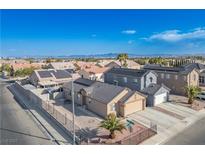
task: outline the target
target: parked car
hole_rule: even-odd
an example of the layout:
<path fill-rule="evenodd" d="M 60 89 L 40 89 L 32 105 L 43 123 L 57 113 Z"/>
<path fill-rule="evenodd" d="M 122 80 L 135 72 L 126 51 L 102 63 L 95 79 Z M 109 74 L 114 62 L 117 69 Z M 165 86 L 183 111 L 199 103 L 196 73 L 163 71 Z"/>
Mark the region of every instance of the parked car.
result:
<path fill-rule="evenodd" d="M 205 100 L 205 91 L 202 92 L 197 95 L 198 100 L 199 99 L 201 99 Z"/>

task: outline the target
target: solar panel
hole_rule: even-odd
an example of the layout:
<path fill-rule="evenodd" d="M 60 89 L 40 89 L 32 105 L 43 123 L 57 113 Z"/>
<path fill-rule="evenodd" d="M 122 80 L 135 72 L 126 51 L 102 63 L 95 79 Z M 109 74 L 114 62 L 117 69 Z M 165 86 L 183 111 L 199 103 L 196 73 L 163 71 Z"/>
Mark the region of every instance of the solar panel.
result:
<path fill-rule="evenodd" d="M 38 71 L 38 73 L 41 78 L 45 78 L 52 77 L 51 73 L 48 71 Z"/>
<path fill-rule="evenodd" d="M 96 81 L 87 79 L 81 78 L 78 79 L 73 82 L 79 84 L 86 86 L 89 86 L 91 85 Z"/>
<path fill-rule="evenodd" d="M 57 79 L 68 78 L 72 77 L 71 76 L 70 73 L 66 72 L 68 71 L 62 70 L 59 70 L 55 71 L 51 71 Z"/>

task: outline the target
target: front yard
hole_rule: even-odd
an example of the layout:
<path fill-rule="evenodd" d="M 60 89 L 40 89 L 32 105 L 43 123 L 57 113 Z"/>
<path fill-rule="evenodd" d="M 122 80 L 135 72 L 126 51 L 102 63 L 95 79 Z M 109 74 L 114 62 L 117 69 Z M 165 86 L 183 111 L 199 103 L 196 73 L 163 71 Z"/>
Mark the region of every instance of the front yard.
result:
<path fill-rule="evenodd" d="M 201 110 L 201 109 L 205 108 L 205 102 L 204 100 L 200 100 L 198 99 L 194 100 L 193 104 L 188 104 L 187 101 L 188 103 L 188 98 L 184 96 L 174 95 L 170 95 L 170 101 L 173 102 L 174 102 L 179 105 L 193 109 L 197 111 Z"/>

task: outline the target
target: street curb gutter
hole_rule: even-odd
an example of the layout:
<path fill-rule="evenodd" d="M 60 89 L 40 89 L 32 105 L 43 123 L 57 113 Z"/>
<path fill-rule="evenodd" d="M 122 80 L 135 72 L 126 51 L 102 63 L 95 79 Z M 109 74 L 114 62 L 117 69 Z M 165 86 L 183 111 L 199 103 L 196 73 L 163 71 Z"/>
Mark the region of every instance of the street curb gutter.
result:
<path fill-rule="evenodd" d="M 46 134 L 50 139 L 51 141 L 58 145 L 60 145 L 60 144 L 49 131 L 40 121 L 35 115 L 28 107 L 21 99 L 22 98 L 18 97 L 14 89 L 9 86 L 8 85 L 8 89 L 13 93 L 15 98 L 19 101 L 19 103 L 25 107 L 29 112 L 25 112 L 28 113 L 30 117 L 34 118 L 33 119 L 37 124 L 42 129 L 45 134 L 46 132 Z"/>
<path fill-rule="evenodd" d="M 162 141 L 157 144 L 162 144 L 160 145 L 164 144 L 172 138 L 178 135 L 178 133 L 180 133 L 184 131 L 185 129 L 189 128 L 195 124 L 195 123 L 201 119 L 205 116 L 205 109 L 200 110 L 197 114 L 196 112 L 196 115 L 193 116 L 192 117 L 197 117 L 195 116 L 197 115 L 201 117 L 198 118 L 194 120 L 190 121 L 188 120 L 190 120 L 191 117 L 187 118 L 188 119 L 185 119 L 180 123 L 184 122 L 188 122 L 189 121 L 189 123 L 188 125 L 183 128 L 175 134 L 172 135 L 168 138 L 163 141 Z M 201 115 L 202 113 L 202 116 L 200 116 Z M 203 115 L 204 113 L 204 116 Z"/>
<path fill-rule="evenodd" d="M 36 109 L 38 109 L 41 114 L 42 114 L 54 123 L 58 128 L 59 129 L 63 132 L 61 133 L 65 133 L 63 134 L 67 136 L 66 137 L 67 138 L 66 140 L 68 141 L 61 141 L 55 139 L 55 138 L 54 136 L 54 140 L 58 141 L 59 144 L 63 145 L 65 145 L 63 144 L 68 142 L 69 144 L 68 140 L 67 140 L 68 138 L 71 140 L 72 136 L 71 132 L 70 132 L 66 129 L 65 129 L 63 125 L 57 121 L 54 117 L 51 116 L 48 112 L 38 105 L 35 105 Z M 15 89 L 15 84 L 13 88 Z M 21 93 L 20 96 L 22 96 Z M 65 136 L 62 137 L 64 138 Z"/>

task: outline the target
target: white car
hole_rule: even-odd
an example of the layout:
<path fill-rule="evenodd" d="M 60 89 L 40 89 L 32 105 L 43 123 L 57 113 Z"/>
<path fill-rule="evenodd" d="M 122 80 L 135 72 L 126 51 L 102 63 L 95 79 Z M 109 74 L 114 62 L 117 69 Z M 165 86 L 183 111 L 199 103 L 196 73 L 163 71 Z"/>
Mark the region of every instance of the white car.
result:
<path fill-rule="evenodd" d="M 201 92 L 197 95 L 197 98 L 205 100 L 205 91 Z"/>

